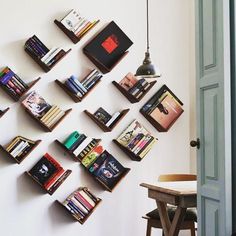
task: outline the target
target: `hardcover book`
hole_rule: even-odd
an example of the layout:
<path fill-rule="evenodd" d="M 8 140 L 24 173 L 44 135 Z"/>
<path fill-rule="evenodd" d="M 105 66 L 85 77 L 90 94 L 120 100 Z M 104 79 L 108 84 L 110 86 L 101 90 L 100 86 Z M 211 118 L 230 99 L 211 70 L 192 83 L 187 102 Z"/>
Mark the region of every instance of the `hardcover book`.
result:
<path fill-rule="evenodd" d="M 130 72 L 118 83 L 127 91 L 129 91 L 138 81 L 138 79 Z"/>
<path fill-rule="evenodd" d="M 43 97 L 42 97 L 34 91 L 33 90 L 23 102 L 22 100 L 22 105 L 27 109 L 36 117 L 41 118 L 50 110 L 51 106 L 51 105 L 48 104 Z"/>
<path fill-rule="evenodd" d="M 95 174 L 99 180 L 100 180 L 110 188 L 113 188 L 118 181 L 121 177 L 125 170 L 125 169 L 110 153 L 108 156 L 100 166 L 95 173 Z"/>
<path fill-rule="evenodd" d="M 61 167 L 59 163 L 56 162 L 53 158 L 48 155 L 50 154 L 45 154 L 36 164 L 29 172 L 34 178 L 38 180 L 38 182 L 42 184 L 43 185 L 53 177 L 57 172 L 61 170 L 62 167 Z"/>
<path fill-rule="evenodd" d="M 133 43 L 128 37 L 119 27 L 114 21 L 112 21 L 96 36 L 83 48 L 84 53 L 89 57 L 102 72 L 108 72 L 110 68 L 112 68 L 119 60 L 126 51 Z"/>
<path fill-rule="evenodd" d="M 113 117 L 101 107 L 94 113 L 94 115 L 101 123 L 105 124 Z"/>

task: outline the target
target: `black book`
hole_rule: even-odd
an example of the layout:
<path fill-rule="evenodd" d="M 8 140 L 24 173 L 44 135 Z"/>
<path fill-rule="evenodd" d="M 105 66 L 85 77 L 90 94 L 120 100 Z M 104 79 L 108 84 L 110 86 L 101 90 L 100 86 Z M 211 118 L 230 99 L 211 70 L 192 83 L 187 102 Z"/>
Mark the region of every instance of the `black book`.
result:
<path fill-rule="evenodd" d="M 113 117 L 101 107 L 94 113 L 94 115 L 101 123 L 105 124 Z"/>
<path fill-rule="evenodd" d="M 69 150 L 73 152 L 87 137 L 86 135 L 82 134 L 81 134 L 77 140 L 76 139 L 76 143 L 75 141 Z"/>
<path fill-rule="evenodd" d="M 119 27 L 114 21 L 112 21 L 86 45 L 83 49 L 83 50 L 87 56 L 91 55 L 97 61 L 101 64 L 108 68 L 111 68 L 114 64 L 118 63 L 117 62 L 125 52 L 133 43 L 128 37 Z"/>
<path fill-rule="evenodd" d="M 45 157 L 43 156 L 29 172 L 29 173 L 43 185 L 50 179 L 53 174 L 57 172 L 58 168 L 51 162 Z"/>
<path fill-rule="evenodd" d="M 124 174 L 125 169 L 110 153 L 108 156 L 100 166 L 94 173 L 97 178 L 105 184 L 105 185 L 111 189 L 112 189 L 122 176 L 123 172 Z"/>

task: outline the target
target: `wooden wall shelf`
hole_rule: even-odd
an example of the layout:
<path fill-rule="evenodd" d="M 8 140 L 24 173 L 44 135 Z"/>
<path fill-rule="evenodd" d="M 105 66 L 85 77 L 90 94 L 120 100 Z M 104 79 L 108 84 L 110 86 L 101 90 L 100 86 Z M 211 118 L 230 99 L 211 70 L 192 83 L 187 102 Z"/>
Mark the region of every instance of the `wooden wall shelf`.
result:
<path fill-rule="evenodd" d="M 54 23 L 67 35 L 74 44 L 78 43 L 86 34 L 98 24 L 100 20 L 96 21 L 96 23 L 85 33 L 80 37 L 78 37 L 71 31 L 66 28 L 60 21 L 56 20 L 54 20 Z"/>
<path fill-rule="evenodd" d="M 0 111 L 0 118 L 4 116 L 5 113 L 6 115 L 7 111 L 9 111 L 10 108 L 9 107 L 4 110 Z"/>
<path fill-rule="evenodd" d="M 52 132 L 63 120 L 72 110 L 73 109 L 70 109 L 66 110 L 64 116 L 61 117 L 53 126 L 54 127 L 49 127 L 44 124 L 41 120 L 36 117 L 27 109 L 25 109 L 26 113 L 28 113 L 30 117 L 34 120 L 47 132 Z"/>
<path fill-rule="evenodd" d="M 68 94 L 72 99 L 75 103 L 81 102 L 84 98 L 88 96 L 92 91 L 99 83 L 101 80 L 100 78 L 88 91 L 87 93 L 82 96 L 84 97 L 81 97 L 81 98 L 77 96 L 70 91 L 65 84 L 58 80 L 55 80 L 55 83 L 67 93 L 65 94 Z"/>
<path fill-rule="evenodd" d="M 57 181 L 51 188 L 52 189 L 48 189 L 50 190 L 45 189 L 43 185 L 27 171 L 24 173 L 27 174 L 32 179 L 45 191 L 49 194 L 52 195 L 60 186 L 67 178 L 72 172 L 71 170 L 66 170 L 64 174 L 63 173 L 64 178 L 56 185 Z"/>
<path fill-rule="evenodd" d="M 77 221 L 81 224 L 84 224 L 91 215 L 95 210 L 101 202 L 102 200 L 99 198 L 97 198 L 97 200 L 96 204 L 93 208 L 83 219 L 78 218 L 78 217 L 70 212 L 60 201 L 56 200 L 56 202 L 66 210 L 66 212 L 67 212 Z M 83 189 L 82 187 L 81 189 Z"/>
<path fill-rule="evenodd" d="M 16 102 L 20 100 L 21 96 L 22 98 L 34 85 L 41 79 L 40 77 L 28 84 L 29 87 L 21 94 L 19 98 L 16 98 L 12 93 L 11 94 L 7 88 L 0 84 L 0 86 L 3 90 L 4 91 L 15 101 L 16 101 Z"/>
<path fill-rule="evenodd" d="M 122 111 L 121 112 L 119 116 L 119 120 L 118 118 L 117 121 L 111 126 L 113 127 L 109 127 L 107 126 L 103 123 L 91 113 L 87 110 L 84 110 L 84 113 L 91 119 L 105 132 L 111 132 L 118 124 L 124 117 L 129 111 L 131 109 L 126 109 Z"/>
<path fill-rule="evenodd" d="M 13 160 L 17 163 L 19 164 L 33 151 L 41 142 L 41 140 L 37 140 L 33 146 L 30 150 L 31 151 L 28 151 L 24 157 L 22 157 L 20 161 L 18 160 L 14 157 L 1 145 L 0 146 L 0 150 L 2 150 L 2 152 L 6 154 L 9 158 Z"/>
<path fill-rule="evenodd" d="M 151 84 L 145 92 L 143 92 L 143 94 L 138 98 L 137 98 L 131 94 L 126 91 L 120 84 L 115 81 L 112 81 L 113 85 L 128 99 L 131 103 L 138 103 L 149 91 L 155 84 L 158 81 L 154 81 L 149 84 Z"/>
<path fill-rule="evenodd" d="M 24 49 L 29 56 L 42 68 L 45 72 L 48 72 L 60 61 L 72 50 L 70 49 L 67 51 L 65 53 L 58 61 L 51 66 L 49 66 L 43 62 L 37 57 L 26 48 Z"/>

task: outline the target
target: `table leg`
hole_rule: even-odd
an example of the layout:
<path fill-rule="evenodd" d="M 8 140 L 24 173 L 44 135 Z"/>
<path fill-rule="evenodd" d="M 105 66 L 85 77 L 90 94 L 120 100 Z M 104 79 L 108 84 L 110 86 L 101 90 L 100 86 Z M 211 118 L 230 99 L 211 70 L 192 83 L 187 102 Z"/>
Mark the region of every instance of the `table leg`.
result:
<path fill-rule="evenodd" d="M 179 233 L 179 229 L 180 231 L 181 225 L 183 220 L 187 209 L 186 208 L 182 208 L 179 206 L 178 206 L 175 212 L 175 214 L 172 222 L 171 225 L 169 232 L 169 236 L 177 236 Z"/>
<path fill-rule="evenodd" d="M 156 200 L 157 205 L 160 216 L 161 223 L 163 228 L 164 234 L 164 235 L 168 236 L 169 235 L 169 231 L 171 227 L 171 223 L 169 217 L 166 206 L 166 203 Z"/>

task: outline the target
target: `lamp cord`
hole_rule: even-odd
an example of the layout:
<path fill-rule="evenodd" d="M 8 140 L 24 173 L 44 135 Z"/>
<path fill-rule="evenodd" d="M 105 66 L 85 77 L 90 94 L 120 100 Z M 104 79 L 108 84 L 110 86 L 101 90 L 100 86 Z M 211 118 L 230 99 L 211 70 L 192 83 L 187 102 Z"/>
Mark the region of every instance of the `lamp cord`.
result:
<path fill-rule="evenodd" d="M 147 51 L 149 54 L 149 7 L 148 0 L 146 2 L 147 17 Z"/>

